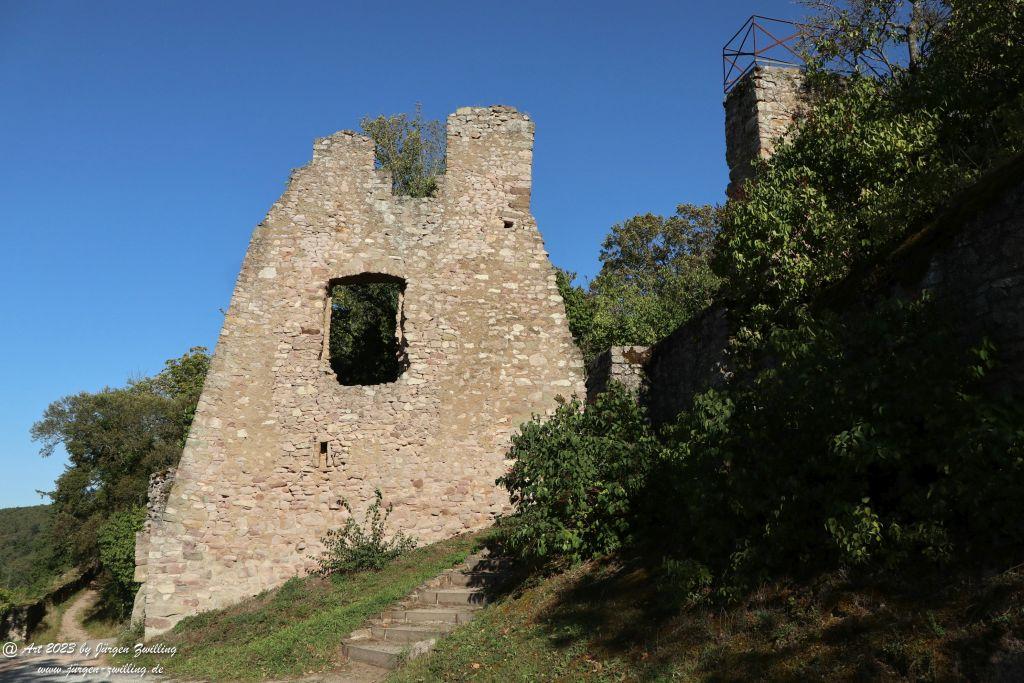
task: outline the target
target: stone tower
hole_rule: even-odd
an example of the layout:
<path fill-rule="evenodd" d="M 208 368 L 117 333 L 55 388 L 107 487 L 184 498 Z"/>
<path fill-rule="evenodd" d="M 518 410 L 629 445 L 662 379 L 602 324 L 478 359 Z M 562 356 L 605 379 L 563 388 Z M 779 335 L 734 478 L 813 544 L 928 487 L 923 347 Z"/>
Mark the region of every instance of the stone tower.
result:
<path fill-rule="evenodd" d="M 727 94 L 724 104 L 726 115 L 726 157 L 730 172 L 730 181 L 727 191 L 728 196 L 735 197 L 740 192 L 742 185 L 752 174 L 752 163 L 757 159 L 766 159 L 771 156 L 779 140 L 783 138 L 801 111 L 805 102 L 803 73 L 799 68 L 757 65 L 737 82 L 734 88 Z"/>
<path fill-rule="evenodd" d="M 310 567 L 323 533 L 344 523 L 343 499 L 347 499 L 359 520 L 377 488 L 394 508 L 390 524 L 427 542 L 485 526 L 508 505 L 507 495 L 494 482 L 506 469 L 506 449 L 511 432 L 532 414 L 550 411 L 557 395 L 584 395 L 582 360 L 569 332 L 553 269 L 530 211 L 533 122 L 509 107 L 461 108 L 447 120 L 447 171 L 434 198 L 393 197 L 389 174 L 375 168 L 373 141 L 348 131 L 315 141 L 312 162 L 293 173 L 287 189 L 254 232 L 228 310 L 192 428 L 164 508 L 151 514 L 148 537 L 140 542 L 138 578 L 142 580 L 147 637 L 165 631 L 186 615 L 225 605 L 278 584 Z M 326 338 L 330 323 L 329 287 L 337 282 L 381 282 L 402 284 L 396 333 L 403 346 L 404 370 L 395 382 L 365 386 L 344 386 L 330 368 Z"/>

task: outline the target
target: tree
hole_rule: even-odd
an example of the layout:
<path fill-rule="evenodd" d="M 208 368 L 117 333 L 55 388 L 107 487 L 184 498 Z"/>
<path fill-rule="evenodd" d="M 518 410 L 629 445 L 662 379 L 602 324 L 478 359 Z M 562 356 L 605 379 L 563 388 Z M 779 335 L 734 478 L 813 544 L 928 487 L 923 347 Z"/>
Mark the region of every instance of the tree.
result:
<path fill-rule="evenodd" d="M 375 142 L 375 151 L 378 167 L 391 172 L 394 194 L 422 197 L 432 196 L 436 190 L 438 177 L 445 172 L 445 139 L 443 127 L 439 121 L 423 119 L 419 105 L 413 114 L 379 115 L 375 118 L 363 117 L 360 128 Z"/>
<path fill-rule="evenodd" d="M 150 474 L 176 464 L 192 421 L 209 363 L 209 356 L 203 347 L 195 347 L 179 358 L 168 361 L 163 371 L 154 376 L 132 381 L 126 386 L 70 395 L 50 404 L 31 430 L 32 438 L 41 443 L 40 454 L 47 458 L 61 445 L 68 454 L 69 463 L 48 494 L 53 504 L 54 519 L 51 538 L 60 555 L 77 564 L 102 563 L 100 539 L 112 517 L 119 512 L 145 506 Z"/>
<path fill-rule="evenodd" d="M 574 285 L 575 274 L 560 271 L 558 275 L 559 288 L 565 302 L 570 329 L 588 361 L 612 345 L 653 344 L 711 304 L 720 281 L 710 270 L 709 259 L 718 225 L 718 209 L 714 206 L 679 205 L 675 214 L 667 218 L 649 213 L 636 216 L 614 226 L 602 244 L 600 272 L 587 289 Z"/>
<path fill-rule="evenodd" d="M 804 21 L 804 49 L 810 61 L 825 64 L 837 62 L 853 73 L 859 74 L 869 72 L 877 76 L 892 75 L 905 67 L 912 71 L 917 71 L 935 36 L 949 15 L 947 0 L 800 0 L 802 4 L 816 12 Z M 905 62 L 899 53 L 902 47 L 906 49 Z"/>

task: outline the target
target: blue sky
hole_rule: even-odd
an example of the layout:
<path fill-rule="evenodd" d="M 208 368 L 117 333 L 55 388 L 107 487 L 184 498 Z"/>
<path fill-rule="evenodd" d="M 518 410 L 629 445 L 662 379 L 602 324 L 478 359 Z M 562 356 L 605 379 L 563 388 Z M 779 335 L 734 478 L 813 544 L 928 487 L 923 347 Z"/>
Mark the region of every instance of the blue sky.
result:
<path fill-rule="evenodd" d="M 59 455 L 43 461 L 27 432 L 49 402 L 66 394 L 122 384 L 128 378 L 152 373 L 193 345 L 213 346 L 252 229 L 282 191 L 290 170 L 309 161 L 313 138 L 356 126 L 363 115 L 407 111 L 420 101 L 427 116 L 442 119 L 460 105 L 511 104 L 537 121 L 533 208 L 554 263 L 589 276 L 596 272 L 599 245 L 610 225 L 643 211 L 670 213 L 680 202 L 720 202 L 726 185 L 721 84 L 721 46 L 751 13 L 797 18 L 804 10 L 788 0 L 517 2 L 349 2 L 67 1 L 0 0 L 0 231 L 5 256 L 0 278 L 4 299 L 0 332 L 0 507 L 35 504 L 64 466 Z"/>

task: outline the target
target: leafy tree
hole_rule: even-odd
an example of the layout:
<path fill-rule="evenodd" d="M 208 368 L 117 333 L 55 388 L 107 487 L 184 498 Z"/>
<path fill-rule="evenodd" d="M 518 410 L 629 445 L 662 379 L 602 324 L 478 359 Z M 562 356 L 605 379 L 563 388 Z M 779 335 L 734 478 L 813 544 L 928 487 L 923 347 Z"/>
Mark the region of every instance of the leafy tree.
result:
<path fill-rule="evenodd" d="M 163 371 L 156 376 L 132 381 L 125 387 L 70 395 L 50 404 L 31 431 L 33 439 L 41 442 L 40 454 L 48 458 L 60 445 L 67 452 L 69 463 L 48 494 L 52 502 L 54 516 L 51 538 L 59 556 L 77 564 L 102 563 L 100 537 L 113 515 L 145 506 L 150 474 L 177 463 L 191 423 L 209 363 L 209 357 L 205 349 L 197 346 L 181 357 L 167 362 Z M 113 568 L 103 566 L 108 575 Z"/>
<path fill-rule="evenodd" d="M 364 117 L 361 122 L 362 131 L 374 141 L 377 165 L 391 173 L 394 194 L 416 197 L 430 197 L 436 192 L 437 178 L 445 172 L 445 133 L 440 121 L 423 119 L 418 105 L 412 117 L 404 113 L 390 116 L 380 115 L 374 118 Z"/>
<path fill-rule="evenodd" d="M 667 218 L 651 214 L 639 215 L 614 226 L 602 245 L 600 272 L 587 289 L 573 285 L 574 274 L 562 272 L 558 274 L 559 288 L 565 302 L 570 329 L 587 358 L 592 358 L 610 346 L 615 345 L 654 343 L 710 304 L 719 286 L 719 280 L 710 270 L 709 257 L 716 232 L 718 211 L 715 207 L 683 204 L 678 207 L 676 214 Z"/>
<path fill-rule="evenodd" d="M 944 0 L 800 0 L 802 4 L 816 11 L 803 23 L 804 50 L 809 61 L 823 65 L 840 64 L 852 73 L 891 76 L 906 67 L 913 71 L 917 70 L 930 47 L 935 34 L 940 30 L 948 15 L 948 3 Z M 906 48 L 905 59 L 899 55 L 900 48 Z"/>

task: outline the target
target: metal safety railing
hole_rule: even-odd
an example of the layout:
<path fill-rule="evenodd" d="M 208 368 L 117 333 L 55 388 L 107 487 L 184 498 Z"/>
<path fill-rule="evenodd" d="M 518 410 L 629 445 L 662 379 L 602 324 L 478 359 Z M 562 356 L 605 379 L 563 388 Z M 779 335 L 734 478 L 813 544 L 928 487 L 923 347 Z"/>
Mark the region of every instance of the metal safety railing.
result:
<path fill-rule="evenodd" d="M 758 65 L 795 66 L 803 66 L 804 60 L 794 48 L 801 35 L 802 25 L 796 22 L 757 15 L 752 15 L 726 44 L 723 48 L 723 89 L 727 94 L 735 84 Z"/>

